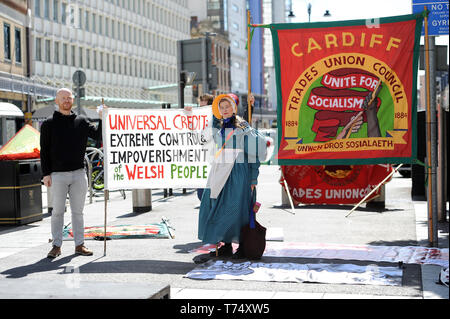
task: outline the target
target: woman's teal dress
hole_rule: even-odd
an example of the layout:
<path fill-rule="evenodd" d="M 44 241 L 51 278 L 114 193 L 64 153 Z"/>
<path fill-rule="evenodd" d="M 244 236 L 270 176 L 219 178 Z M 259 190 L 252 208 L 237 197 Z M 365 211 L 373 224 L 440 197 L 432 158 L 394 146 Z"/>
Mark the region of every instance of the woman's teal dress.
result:
<path fill-rule="evenodd" d="M 204 243 L 214 244 L 220 242 L 230 243 L 233 242 L 239 242 L 240 236 L 240 231 L 243 226 L 249 223 L 249 210 L 256 198 L 256 193 L 251 191 L 251 185 L 256 185 L 259 172 L 260 160 L 263 161 L 266 155 L 267 149 L 265 137 L 252 128 L 245 122 L 244 128 L 238 128 L 234 129 L 233 136 L 226 143 L 225 148 L 231 148 L 243 150 L 236 160 L 229 176 L 222 190 L 216 198 L 210 198 L 210 187 L 204 190 L 201 202 L 199 215 L 198 234 L 198 238 Z M 216 144 L 220 147 L 225 143 L 225 137 L 217 130 L 213 137 Z"/>

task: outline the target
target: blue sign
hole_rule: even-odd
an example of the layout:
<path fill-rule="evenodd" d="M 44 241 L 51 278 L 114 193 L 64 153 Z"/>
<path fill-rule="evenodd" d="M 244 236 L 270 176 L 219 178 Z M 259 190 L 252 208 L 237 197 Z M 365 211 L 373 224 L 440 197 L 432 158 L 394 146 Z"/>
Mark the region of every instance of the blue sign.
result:
<path fill-rule="evenodd" d="M 428 35 L 433 36 L 445 35 L 449 35 L 449 0 L 412 0 L 413 9 L 413 13 L 418 13 L 423 11 L 425 5 L 428 11 L 430 11 L 428 17 Z M 422 29 L 422 35 L 424 35 L 424 26 Z"/>

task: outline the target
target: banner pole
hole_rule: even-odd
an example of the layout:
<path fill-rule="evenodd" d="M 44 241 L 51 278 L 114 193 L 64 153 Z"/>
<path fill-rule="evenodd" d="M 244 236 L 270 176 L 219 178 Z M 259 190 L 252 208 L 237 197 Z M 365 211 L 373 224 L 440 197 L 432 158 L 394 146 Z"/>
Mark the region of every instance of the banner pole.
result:
<path fill-rule="evenodd" d="M 106 256 L 106 242 L 107 238 L 106 235 L 107 217 L 107 202 L 109 198 L 109 190 L 105 188 L 104 191 L 104 239 L 103 237 L 104 243 L 104 254 L 102 255 Z M 104 104 L 104 99 L 103 97 L 101 101 L 103 107 Z M 105 163 L 103 163 L 103 169 L 105 169 Z M 105 160 L 105 156 L 103 159 Z M 105 174 L 104 175 L 105 177 Z"/>
<path fill-rule="evenodd" d="M 295 209 L 290 192 L 288 185 L 284 176 L 283 170 L 284 169 L 280 168 L 281 171 L 281 175 L 283 179 L 283 181 L 285 188 L 287 194 L 291 205 L 292 210 L 292 214 L 295 215 Z"/>
<path fill-rule="evenodd" d="M 251 106 L 250 100 L 251 88 L 251 46 L 250 39 L 251 35 L 250 26 L 250 10 L 247 10 L 247 51 L 248 57 L 247 55 L 248 75 L 248 91 L 247 95 L 248 113 L 248 122 L 251 126 L 252 121 Z"/>
<path fill-rule="evenodd" d="M 434 179 L 433 171 L 432 169 L 434 164 L 433 161 L 432 142 L 433 130 L 431 126 L 432 118 L 432 109 L 431 96 L 432 92 L 431 87 L 431 81 L 435 81 L 432 77 L 432 72 L 430 60 L 435 57 L 430 57 L 429 50 L 430 52 L 430 40 L 428 32 L 428 15 L 426 14 L 424 18 L 424 35 L 425 49 L 426 91 L 426 123 L 427 167 L 427 196 L 428 218 L 428 238 L 430 246 L 434 246 L 438 243 L 435 240 L 435 236 L 436 228 L 435 230 L 434 210 L 433 203 L 434 187 L 433 183 Z M 427 11 L 427 6 L 424 6 L 424 10 Z"/>
<path fill-rule="evenodd" d="M 107 216 L 107 202 L 109 198 L 109 190 L 104 189 L 104 201 L 105 199 L 104 206 L 104 239 L 103 237 L 104 243 L 104 256 L 106 256 L 106 243 L 107 239 L 106 234 Z"/>
<path fill-rule="evenodd" d="M 397 172 L 399 168 L 403 166 L 403 162 L 402 164 L 400 164 L 389 174 L 370 192 L 356 205 L 352 208 L 352 210 L 344 217 L 347 217 L 366 200 L 369 196 L 385 183 L 391 176 Z"/>

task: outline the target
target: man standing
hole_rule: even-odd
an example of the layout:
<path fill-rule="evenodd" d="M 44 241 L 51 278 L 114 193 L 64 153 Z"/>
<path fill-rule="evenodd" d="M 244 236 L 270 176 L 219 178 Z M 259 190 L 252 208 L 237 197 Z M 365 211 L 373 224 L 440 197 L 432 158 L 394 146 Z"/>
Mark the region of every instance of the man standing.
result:
<path fill-rule="evenodd" d="M 101 120 L 97 128 L 81 115 L 76 115 L 72 110 L 74 98 L 70 89 L 62 88 L 57 91 L 55 102 L 59 108 L 52 116 L 45 120 L 41 127 L 40 145 L 41 149 L 41 165 L 43 176 L 43 182 L 46 187 L 52 187 L 53 197 L 53 207 L 51 219 L 51 227 L 53 246 L 47 257 L 54 258 L 61 254 L 65 205 L 67 194 L 69 195 L 71 214 L 75 245 L 75 253 L 80 255 L 89 256 L 94 253 L 84 246 L 84 227 L 83 212 L 87 187 L 87 177 L 84 168 L 84 159 L 88 137 L 98 140 L 102 137 Z"/>

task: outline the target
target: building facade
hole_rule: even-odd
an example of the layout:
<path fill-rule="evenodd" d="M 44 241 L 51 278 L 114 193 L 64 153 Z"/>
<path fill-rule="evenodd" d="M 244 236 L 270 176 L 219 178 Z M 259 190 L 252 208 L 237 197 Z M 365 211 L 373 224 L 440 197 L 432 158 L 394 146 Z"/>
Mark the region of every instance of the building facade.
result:
<path fill-rule="evenodd" d="M 190 38 L 190 18 L 186 0 L 101 0 L 97 1 L 79 0 L 34 0 L 32 10 L 33 38 L 33 77 L 38 81 L 57 87 L 72 87 L 72 75 L 77 70 L 85 71 L 87 80 L 85 86 L 85 104 L 98 105 L 101 97 L 107 102 L 117 102 L 114 106 L 153 107 L 160 107 L 161 103 L 177 104 L 177 88 L 165 89 L 177 83 L 176 40 Z"/>
<path fill-rule="evenodd" d="M 217 70 L 216 74 L 210 74 L 216 77 L 217 84 L 215 88 L 207 88 L 207 92 L 203 89 L 201 84 L 197 86 L 194 94 L 198 96 L 204 93 L 210 93 L 216 95 L 224 93 L 228 93 L 231 91 L 230 52 L 230 42 L 228 38 L 228 33 L 222 29 L 212 20 L 208 18 L 207 14 L 208 10 L 206 1 L 189 1 L 189 6 L 191 17 L 191 38 L 201 38 L 208 37 L 211 44 L 209 54 L 211 58 L 211 63 Z"/>
<path fill-rule="evenodd" d="M 247 52 L 246 48 L 247 40 L 247 5 L 246 0 L 224 0 L 225 5 L 224 10 L 227 14 L 224 20 L 228 32 L 230 43 L 230 61 L 231 83 L 231 91 L 239 95 L 246 95 L 248 90 L 247 81 L 248 81 L 247 68 Z"/>
<path fill-rule="evenodd" d="M 28 97 L 27 92 L 22 89 L 22 84 L 28 82 L 27 75 L 27 59 L 26 32 L 25 28 L 26 24 L 27 0 L 15 1 L 6 1 L 2 0 L 0 3 L 0 26 L 1 30 L 0 37 L 0 102 L 4 102 L 12 104 L 23 112 L 27 110 Z M 24 119 L 23 114 L 20 116 L 13 116 L 4 110 L 0 109 L 0 146 L 6 143 L 17 131 L 23 124 Z M 8 106 L 8 108 L 14 108 L 14 106 Z"/>
<path fill-rule="evenodd" d="M 277 106 L 277 97 L 276 84 L 274 58 L 272 36 L 270 30 L 264 27 L 264 54 L 265 66 L 264 64 L 265 72 L 265 89 L 267 93 L 268 100 L 267 101 L 267 108 L 270 110 L 276 110 Z M 286 13 L 288 12 L 286 0 L 281 1 L 263 0 L 263 24 L 278 23 L 286 23 Z"/>

